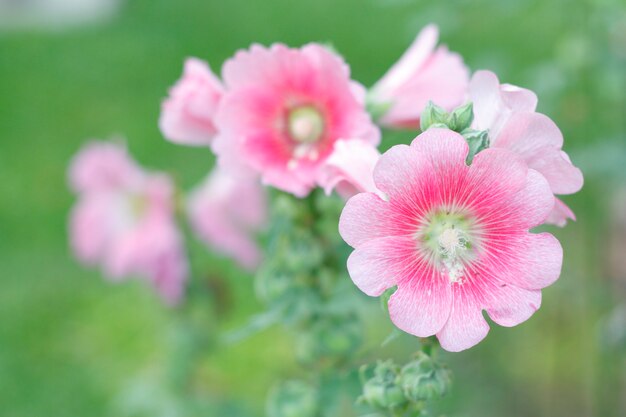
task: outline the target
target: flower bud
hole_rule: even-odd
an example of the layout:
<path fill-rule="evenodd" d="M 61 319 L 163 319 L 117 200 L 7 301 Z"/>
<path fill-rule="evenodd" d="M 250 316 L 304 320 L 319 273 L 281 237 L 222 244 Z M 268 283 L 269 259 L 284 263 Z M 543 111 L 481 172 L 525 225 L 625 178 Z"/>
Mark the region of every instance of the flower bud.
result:
<path fill-rule="evenodd" d="M 439 124 L 447 126 L 448 117 L 448 113 L 443 108 L 438 106 L 431 101 L 430 100 L 426 107 L 422 112 L 420 118 L 420 127 L 422 131 L 426 131 L 429 128 Z"/>
<path fill-rule="evenodd" d="M 314 417 L 318 415 L 318 393 L 315 387 L 303 381 L 294 380 L 287 381 L 273 388 L 269 395 L 266 409 L 268 417 Z"/>
<path fill-rule="evenodd" d="M 381 409 L 393 409 L 398 408 L 406 404 L 407 400 L 404 395 L 401 388 L 397 383 L 399 367 L 390 360 L 383 362 L 378 362 L 374 370 L 374 376 L 363 383 L 363 393 L 359 400 L 373 407 Z"/>
<path fill-rule="evenodd" d="M 447 126 L 452 130 L 459 132 L 469 128 L 474 119 L 473 110 L 473 104 L 470 102 L 454 110 L 448 117 Z"/>
<path fill-rule="evenodd" d="M 451 384 L 451 372 L 444 366 L 435 361 L 423 352 L 419 352 L 418 357 L 413 361 L 403 367 L 398 378 L 398 382 L 401 387 L 406 398 L 413 402 L 422 401 L 440 397 L 447 393 Z"/>

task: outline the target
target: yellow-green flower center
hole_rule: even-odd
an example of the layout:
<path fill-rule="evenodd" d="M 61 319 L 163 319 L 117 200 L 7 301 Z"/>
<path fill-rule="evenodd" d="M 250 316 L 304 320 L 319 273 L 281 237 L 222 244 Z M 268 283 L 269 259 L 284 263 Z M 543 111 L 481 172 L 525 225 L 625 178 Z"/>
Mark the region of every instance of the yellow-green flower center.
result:
<path fill-rule="evenodd" d="M 424 221 L 420 224 L 415 237 L 423 254 L 449 279 L 451 283 L 462 283 L 466 272 L 466 265 L 476 258 L 476 252 L 478 240 L 475 224 L 470 216 L 445 210 L 439 210 L 425 217 Z"/>
<path fill-rule="evenodd" d="M 296 142 L 307 144 L 315 143 L 322 138 L 324 130 L 324 120 L 321 113 L 314 106 L 300 106 L 302 107 L 297 107 L 290 111 L 288 117 L 288 132 L 292 140 Z"/>

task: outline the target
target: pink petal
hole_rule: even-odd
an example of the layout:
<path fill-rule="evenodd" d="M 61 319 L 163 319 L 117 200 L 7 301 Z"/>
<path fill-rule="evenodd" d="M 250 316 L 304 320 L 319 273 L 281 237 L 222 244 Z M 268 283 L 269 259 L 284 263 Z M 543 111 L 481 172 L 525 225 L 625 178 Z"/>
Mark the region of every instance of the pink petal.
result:
<path fill-rule="evenodd" d="M 537 226 L 545 222 L 550 213 L 553 209 L 555 204 L 555 199 L 545 178 L 536 171 L 532 169 L 528 171 L 526 186 L 515 195 L 513 199 L 508 202 L 503 204 L 503 209 L 498 213 L 494 213 L 491 217 L 491 222 L 495 223 L 500 222 L 508 228 L 516 227 L 521 230 L 526 230 Z"/>
<path fill-rule="evenodd" d="M 449 110 L 461 104 L 465 96 L 468 83 L 469 73 L 461 57 L 457 54 L 449 52 L 444 46 L 435 50 L 438 37 L 438 28 L 434 25 L 429 25 L 422 30 L 412 44 L 399 60 L 375 85 L 372 89 L 372 96 L 374 100 L 382 105 L 391 104 L 390 109 L 381 117 L 380 122 L 387 126 L 398 128 L 418 128 L 420 115 L 428 102 L 432 101 Z"/>
<path fill-rule="evenodd" d="M 428 188 L 428 185 L 420 186 L 418 184 L 429 184 L 436 180 L 437 175 L 442 171 L 451 170 L 462 177 L 467 168 L 464 162 L 468 152 L 467 142 L 458 133 L 445 129 L 429 129 L 417 137 L 410 146 L 402 145 L 395 146 L 388 150 L 380 159 L 374 170 L 374 181 L 378 189 L 388 195 L 391 200 L 408 198 L 412 189 Z M 448 176 L 455 176 L 453 173 Z"/>
<path fill-rule="evenodd" d="M 498 77 L 492 72 L 488 71 L 476 71 L 472 77 L 469 87 L 469 94 L 473 104 L 474 116 L 473 127 L 479 130 L 490 130 L 490 132 L 495 134 L 504 121 L 499 119 L 502 117 L 505 110 L 500 90 L 500 85 Z"/>
<path fill-rule="evenodd" d="M 236 177 L 219 168 L 213 171 L 202 184 L 192 191 L 187 200 L 187 212 L 194 231 L 198 236 L 202 240 L 215 251 L 231 257 L 245 268 L 252 269 L 257 266 L 261 259 L 261 252 L 254 239 L 254 235 L 265 223 L 267 219 L 267 204 L 265 191 L 256 177 Z"/>
<path fill-rule="evenodd" d="M 537 104 L 537 97 L 532 91 L 508 84 L 501 85 L 496 75 L 489 71 L 477 71 L 472 77 L 469 86 L 469 97 L 474 109 L 474 120 L 472 127 L 479 130 L 488 130 L 491 138 L 496 138 L 499 136 L 501 129 L 505 126 L 512 114 L 520 112 L 534 112 Z"/>
<path fill-rule="evenodd" d="M 554 207 L 545 221 L 548 224 L 553 224 L 563 228 L 566 224 L 568 219 L 575 221 L 576 217 L 572 210 L 567 206 L 564 202 L 557 198 L 555 198 L 555 203 Z"/>
<path fill-rule="evenodd" d="M 418 71 L 434 50 L 439 37 L 438 26 L 431 24 L 423 28 L 406 51 L 401 57 L 376 84 L 373 88 L 373 93 L 381 95 L 381 99 L 391 99 L 391 92 L 402 86 L 407 81 Z"/>
<path fill-rule="evenodd" d="M 500 88 L 504 104 L 514 112 L 533 112 L 536 110 L 538 99 L 536 95 L 533 91 L 510 84 L 502 84 Z"/>
<path fill-rule="evenodd" d="M 450 52 L 444 47 L 439 47 L 424 65 L 419 74 L 405 83 L 392 100 L 393 105 L 389 110 L 379 121 L 388 127 L 419 129 L 419 119 L 424 108 L 431 101 L 448 110 L 452 110 L 462 104 L 465 98 L 468 83 L 469 73 L 460 55 Z"/>
<path fill-rule="evenodd" d="M 563 137 L 557 126 L 548 117 L 538 113 L 517 113 L 512 115 L 494 142 L 492 146 L 506 148 L 517 153 L 526 161 L 529 166 L 544 175 L 550 184 L 554 193 L 559 194 L 569 194 L 579 191 L 583 183 L 582 171 L 572 165 L 565 153 L 560 150 L 563 143 Z"/>
<path fill-rule="evenodd" d="M 142 176 L 139 168 L 128 154 L 125 146 L 121 143 L 98 141 L 92 141 L 83 147 L 72 160 L 69 170 L 69 181 L 74 191 L 81 192 L 111 190 L 121 187 L 127 187 L 141 180 Z"/>
<path fill-rule="evenodd" d="M 456 203 L 470 207 L 475 210 L 477 215 L 486 219 L 490 219 L 499 214 L 503 216 L 507 214 L 501 210 L 502 205 L 509 201 L 527 185 L 528 178 L 528 168 L 518 156 L 506 150 L 494 148 L 489 148 L 476 155 L 469 170 L 462 189 L 457 192 Z"/>
<path fill-rule="evenodd" d="M 558 279 L 561 272 L 563 253 L 560 243 L 554 236 L 548 233 L 526 233 L 515 238 L 511 237 L 507 242 L 492 245 L 491 251 L 490 266 L 493 275 L 497 276 L 503 281 L 524 289 L 535 290 L 547 287 L 552 284 Z"/>
<path fill-rule="evenodd" d="M 159 122 L 159 126 L 164 136 L 169 140 L 175 143 L 197 146 L 202 145 L 208 145 L 217 132 L 214 121 L 216 111 L 224 91 L 220 81 L 213 73 L 207 63 L 195 58 L 186 59 L 183 76 L 170 91 L 170 95 L 163 103 Z"/>
<path fill-rule="evenodd" d="M 416 266 L 414 276 L 405 278 L 398 284 L 398 288 L 390 299 L 388 304 L 390 316 L 393 323 L 402 330 L 419 337 L 426 337 L 434 335 L 442 329 L 448 319 L 452 303 L 452 289 L 449 281 L 432 268 Z"/>
<path fill-rule="evenodd" d="M 412 269 L 416 260 L 415 240 L 408 237 L 382 237 L 367 242 L 357 248 L 351 255 L 348 260 L 347 266 L 350 276 L 356 285 L 366 294 L 372 296 L 380 296 L 386 289 L 395 285 L 407 275 L 413 273 Z"/>
<path fill-rule="evenodd" d="M 448 319 L 443 328 L 438 331 L 437 336 L 442 348 L 451 352 L 458 352 L 469 348 L 475 345 L 485 338 L 489 331 L 489 326 L 483 316 L 479 299 L 480 295 L 473 293 L 471 286 L 459 285 L 453 286 L 452 307 Z"/>
<path fill-rule="evenodd" d="M 92 264 L 99 261 L 105 252 L 112 234 L 111 225 L 109 220 L 111 215 L 107 196 L 93 195 L 83 197 L 73 209 L 70 220 L 70 228 L 71 244 L 74 252 L 81 261 L 88 264 Z"/>
<path fill-rule="evenodd" d="M 339 222 L 339 231 L 343 239 L 352 247 L 357 247 L 365 243 L 370 240 L 386 236 L 399 236 L 406 233 L 396 222 L 388 204 L 375 194 L 371 193 L 360 193 L 348 200 L 341 214 Z"/>
<path fill-rule="evenodd" d="M 488 298 L 485 302 L 485 308 L 491 319 L 499 325 L 509 327 L 515 326 L 527 320 L 540 308 L 541 302 L 541 290 L 528 290 L 520 288 L 510 284 L 498 283 L 485 294 Z"/>
<path fill-rule="evenodd" d="M 321 171 L 318 180 L 319 185 L 324 189 L 327 195 L 331 193 L 333 189 L 337 189 L 338 193 L 346 199 L 359 192 L 375 192 L 377 191 L 373 181 L 373 170 L 380 157 L 380 154 L 375 147 L 359 139 L 351 139 L 349 140 L 341 140 L 335 143 L 333 152 L 325 162 L 324 166 Z"/>

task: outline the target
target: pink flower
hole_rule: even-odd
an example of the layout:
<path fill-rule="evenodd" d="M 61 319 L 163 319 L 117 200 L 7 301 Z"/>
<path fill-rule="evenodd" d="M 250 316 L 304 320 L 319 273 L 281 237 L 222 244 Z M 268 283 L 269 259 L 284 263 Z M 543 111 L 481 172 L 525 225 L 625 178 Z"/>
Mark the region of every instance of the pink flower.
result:
<path fill-rule="evenodd" d="M 334 151 L 326 161 L 324 166 L 321 171 L 318 181 L 320 185 L 325 191 L 327 195 L 330 195 L 334 188 L 343 198 L 347 199 L 360 192 L 377 192 L 376 188 L 373 181 L 373 170 L 381 155 L 375 147 L 361 140 L 355 139 L 349 140 L 340 140 L 335 143 Z"/>
<path fill-rule="evenodd" d="M 187 210 L 190 221 L 195 233 L 208 245 L 217 251 L 233 258 L 244 268 L 252 269 L 258 265 L 261 259 L 261 253 L 253 237 L 254 233 L 260 230 L 267 220 L 267 205 L 265 189 L 261 185 L 258 180 L 251 177 L 234 177 L 218 167 L 209 175 L 205 181 L 190 194 L 187 203 Z"/>
<path fill-rule="evenodd" d="M 390 106 L 379 121 L 384 125 L 396 128 L 409 128 L 418 129 L 420 115 L 430 100 L 449 111 L 463 103 L 466 94 L 469 77 L 469 72 L 460 55 L 451 52 L 444 46 L 436 47 L 439 35 L 437 26 L 432 24 L 425 27 L 418 35 L 410 47 L 403 55 L 373 87 L 371 93 L 372 102 L 380 106 Z"/>
<path fill-rule="evenodd" d="M 216 139 L 214 149 L 218 155 L 222 166 L 233 167 L 243 165 L 261 174 L 263 182 L 299 196 L 306 196 L 316 184 L 317 176 L 325 160 L 332 152 L 335 142 L 341 138 L 356 138 L 375 145 L 379 142 L 380 133 L 364 108 L 364 89 L 350 79 L 349 68 L 341 58 L 320 45 L 310 44 L 298 49 L 289 48 L 281 44 L 275 44 L 270 49 L 255 44 L 248 51 L 240 51 L 223 66 L 223 76 L 227 89 L 217 116 L 219 135 Z"/>
<path fill-rule="evenodd" d="M 449 130 L 433 128 L 418 136 L 410 146 L 395 146 L 383 154 L 374 171 L 374 184 L 389 197 L 386 201 L 371 193 L 358 194 L 348 201 L 341 216 L 339 227 L 342 238 L 355 249 L 348 260 L 348 270 L 355 284 L 368 295 L 377 296 L 390 287 L 398 286 L 388 303 L 391 320 L 402 330 L 420 337 L 437 336 L 443 348 L 450 351 L 460 351 L 475 345 L 486 336 L 489 327 L 482 314 L 485 309 L 493 321 L 504 326 L 514 326 L 528 319 L 541 305 L 541 289 L 559 279 L 563 252 L 558 241 L 548 233 L 528 233 L 529 229 L 542 223 L 554 207 L 554 199 L 546 180 L 513 153 L 504 149 L 490 148 L 479 153 L 470 167 L 465 164 L 469 146 L 460 135 Z"/>
<path fill-rule="evenodd" d="M 173 186 L 169 178 L 163 174 L 146 173 L 130 158 L 122 145 L 104 142 L 92 142 L 84 147 L 73 160 L 70 169 L 70 183 L 79 196 L 79 200 L 72 212 L 70 223 L 71 244 L 77 258 L 88 265 L 100 265 L 109 278 L 118 280 L 129 275 L 140 275 L 152 283 L 167 303 L 174 304 L 181 298 L 188 270 L 182 240 L 174 221 L 173 196 Z"/>
<path fill-rule="evenodd" d="M 470 85 L 470 99 L 473 103 L 475 119 L 471 127 L 481 130 L 488 130 L 492 147 L 509 149 L 522 157 L 529 167 L 539 172 L 546 178 L 554 194 L 571 194 L 581 190 L 583 183 L 582 172 L 572 164 L 567 154 L 562 151 L 563 141 L 562 133 L 553 121 L 543 114 L 536 113 L 537 97 L 532 91 L 506 84 L 501 85 L 496 75 L 487 71 L 478 71 L 473 76 Z M 558 198 L 554 208 L 546 222 L 561 226 L 565 225 L 567 219 L 575 219 L 574 213 Z"/>
<path fill-rule="evenodd" d="M 217 132 L 214 122 L 215 113 L 223 93 L 223 88 L 220 81 L 212 72 L 207 63 L 195 58 L 188 58 L 185 63 L 183 76 L 170 91 L 170 96 L 163 102 L 159 125 L 164 136 L 169 140 L 175 143 L 190 145 L 209 145 Z"/>

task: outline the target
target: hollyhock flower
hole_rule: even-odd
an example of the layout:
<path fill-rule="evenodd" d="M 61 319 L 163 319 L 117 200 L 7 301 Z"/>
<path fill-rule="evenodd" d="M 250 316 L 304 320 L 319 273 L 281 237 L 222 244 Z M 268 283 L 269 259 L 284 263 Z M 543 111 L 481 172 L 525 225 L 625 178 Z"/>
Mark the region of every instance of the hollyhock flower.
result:
<path fill-rule="evenodd" d="M 224 90 L 220 80 L 215 76 L 206 62 L 195 58 L 188 58 L 185 63 L 183 76 L 170 91 L 169 97 L 163 102 L 159 124 L 162 133 L 169 140 L 175 143 L 190 145 L 209 145 L 217 132 L 214 121 L 216 111 Z"/>
<path fill-rule="evenodd" d="M 244 268 L 252 269 L 258 265 L 261 259 L 261 252 L 252 236 L 267 222 L 267 205 L 265 189 L 261 185 L 257 179 L 250 177 L 234 177 L 222 169 L 217 168 L 207 177 L 205 181 L 192 192 L 187 201 L 187 211 L 194 232 L 208 245 L 217 251 L 233 258 Z"/>
<path fill-rule="evenodd" d="M 374 86 L 371 91 L 371 102 L 380 107 L 389 107 L 379 121 L 383 125 L 396 128 L 409 128 L 418 129 L 420 115 L 430 100 L 447 110 L 451 110 L 463 103 L 466 94 L 469 77 L 469 72 L 460 55 L 451 52 L 444 46 L 436 47 L 439 35 L 437 26 L 432 24 L 425 27 L 418 35 L 410 47 L 402 56 Z"/>
<path fill-rule="evenodd" d="M 469 91 L 474 110 L 474 120 L 471 127 L 480 130 L 488 130 L 492 147 L 509 149 L 522 157 L 529 167 L 541 173 L 547 180 L 554 194 L 571 194 L 581 190 L 583 183 L 582 172 L 572 164 L 567 154 L 562 151 L 563 141 L 562 133 L 553 121 L 546 116 L 536 112 L 537 98 L 533 91 L 506 84 L 500 84 L 496 75 L 488 71 L 478 71 L 473 76 L 470 84 Z M 575 219 L 574 213 L 558 198 L 554 209 L 546 221 L 563 227 L 568 219 Z"/>
<path fill-rule="evenodd" d="M 188 269 L 181 238 L 173 217 L 173 185 L 166 175 L 145 172 L 131 159 L 122 145 L 104 142 L 92 142 L 84 147 L 73 160 L 69 171 L 72 188 L 78 193 L 79 200 L 72 212 L 70 222 L 71 245 L 78 259 L 87 265 L 100 265 L 107 276 L 115 281 L 130 275 L 137 275 L 149 280 L 168 303 L 174 304 L 181 298 Z"/>
<path fill-rule="evenodd" d="M 373 169 L 381 155 L 375 147 L 361 140 L 355 139 L 337 141 L 333 152 L 326 161 L 324 166 L 321 171 L 318 181 L 320 185 L 325 191 L 327 195 L 331 194 L 334 188 L 343 198 L 347 199 L 358 193 L 368 191 L 373 192 L 377 191 L 373 181 Z"/>
<path fill-rule="evenodd" d="M 552 210 L 554 199 L 546 180 L 513 153 L 505 149 L 489 148 L 477 154 L 471 166 L 465 164 L 468 146 L 462 136 L 450 130 L 432 128 L 416 138 L 410 146 L 396 145 L 383 155 L 374 169 L 374 181 L 378 189 L 386 194 L 387 201 L 372 193 L 361 193 L 348 200 L 340 219 L 339 230 L 345 241 L 356 249 L 348 259 L 348 271 L 355 284 L 369 296 L 379 296 L 388 288 L 398 286 L 388 303 L 391 320 L 402 330 L 420 337 L 437 336 L 443 348 L 450 351 L 460 351 L 475 345 L 486 336 L 489 327 L 482 314 L 485 309 L 493 321 L 504 326 L 514 326 L 528 319 L 541 305 L 541 289 L 553 283 L 561 272 L 562 248 L 553 235 L 528 233 L 529 229 L 542 223 Z"/>
<path fill-rule="evenodd" d="M 375 145 L 379 142 L 380 133 L 364 108 L 364 88 L 350 80 L 349 68 L 339 56 L 318 44 L 310 44 L 298 49 L 293 49 L 281 44 L 276 44 L 267 48 L 255 44 L 248 50 L 239 52 L 225 64 L 222 71 L 227 90 L 217 115 L 218 134 L 214 147 L 221 165 L 233 170 L 242 165 L 261 174 L 263 182 L 298 196 L 306 196 L 315 185 L 321 167 L 333 150 L 334 143 L 341 138 L 356 138 Z"/>

